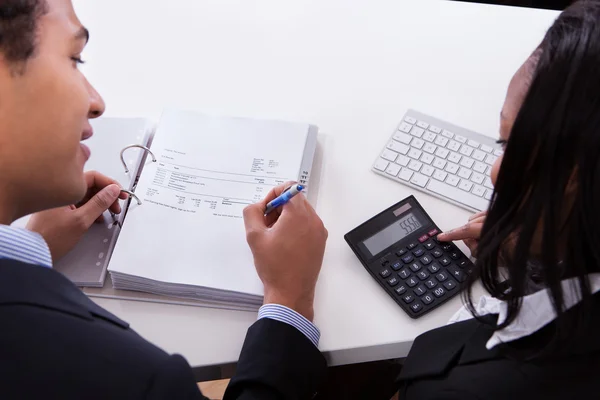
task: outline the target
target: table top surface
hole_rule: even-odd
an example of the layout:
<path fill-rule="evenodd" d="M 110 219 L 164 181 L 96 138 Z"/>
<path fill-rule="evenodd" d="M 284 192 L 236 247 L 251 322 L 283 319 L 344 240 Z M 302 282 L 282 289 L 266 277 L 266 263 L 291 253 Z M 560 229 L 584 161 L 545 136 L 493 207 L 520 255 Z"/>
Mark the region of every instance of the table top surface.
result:
<path fill-rule="evenodd" d="M 538 44 L 558 13 L 550 11 L 433 0 L 350 0 L 306 0 L 302 2 L 271 0 L 104 0 L 99 2 L 74 0 L 76 11 L 92 37 L 83 55 L 87 62 L 83 71 L 107 102 L 106 116 L 159 118 L 163 108 L 189 109 L 213 114 L 309 122 L 320 127 L 313 201 L 330 233 L 315 302 L 315 322 L 322 332 L 320 347 L 332 365 L 406 356 L 416 335 L 443 325 L 462 303 L 458 296 L 420 319 L 410 319 L 370 276 L 345 243 L 343 234 L 398 201 L 413 193 L 442 230 L 464 224 L 469 212 L 372 173 L 371 166 L 408 107 L 495 138 L 506 88 L 514 72 Z M 127 301 L 96 299 L 98 303 L 130 323 L 136 331 L 168 352 L 182 353 L 194 367 L 236 362 L 248 327 L 255 321 L 256 313 Z"/>

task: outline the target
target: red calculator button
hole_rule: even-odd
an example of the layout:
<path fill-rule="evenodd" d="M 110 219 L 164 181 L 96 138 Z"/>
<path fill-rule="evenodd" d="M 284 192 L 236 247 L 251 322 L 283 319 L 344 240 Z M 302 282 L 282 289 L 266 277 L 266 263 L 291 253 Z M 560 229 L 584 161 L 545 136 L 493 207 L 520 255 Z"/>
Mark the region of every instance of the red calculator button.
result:
<path fill-rule="evenodd" d="M 428 232 L 429 237 L 433 237 L 437 235 L 438 233 L 439 235 L 439 231 L 436 229 L 434 229 Z"/>
<path fill-rule="evenodd" d="M 418 240 L 422 243 L 428 240 L 429 238 L 429 236 L 425 234 L 426 235 L 421 236 Z"/>

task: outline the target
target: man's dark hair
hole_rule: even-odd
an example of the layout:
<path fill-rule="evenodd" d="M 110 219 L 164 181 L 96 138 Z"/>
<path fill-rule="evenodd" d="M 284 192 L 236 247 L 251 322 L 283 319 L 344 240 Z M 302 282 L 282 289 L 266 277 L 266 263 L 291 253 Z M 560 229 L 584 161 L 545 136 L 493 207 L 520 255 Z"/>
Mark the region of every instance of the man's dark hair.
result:
<path fill-rule="evenodd" d="M 0 0 L 0 52 L 5 61 L 11 64 L 18 64 L 26 61 L 35 54 L 37 41 L 37 24 L 39 17 L 45 13 L 47 5 L 45 0 Z"/>
<path fill-rule="evenodd" d="M 588 274 L 600 271 L 600 123 L 600 0 L 582 0 L 565 10 L 548 31 L 537 52 L 538 59 L 529 89 L 512 128 L 479 244 L 476 268 L 469 281 L 471 286 L 479 277 L 485 289 L 507 303 L 506 318 L 494 328 L 502 329 L 515 320 L 520 310 L 523 296 L 529 294 L 532 281 L 548 289 L 557 318 L 554 338 L 543 350 L 558 349 L 563 345 L 576 343 L 576 336 L 585 332 L 582 328 L 591 317 L 592 298 Z M 581 306 L 567 314 L 567 298 L 560 281 L 567 278 L 575 278 L 575 288 L 582 300 Z M 475 310 L 470 289 L 466 294 L 469 309 Z"/>

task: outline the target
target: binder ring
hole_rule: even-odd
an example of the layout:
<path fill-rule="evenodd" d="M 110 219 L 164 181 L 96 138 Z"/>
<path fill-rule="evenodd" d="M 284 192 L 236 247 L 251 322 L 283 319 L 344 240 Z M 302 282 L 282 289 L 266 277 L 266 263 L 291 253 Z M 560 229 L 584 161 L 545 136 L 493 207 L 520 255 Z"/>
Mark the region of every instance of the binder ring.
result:
<path fill-rule="evenodd" d="M 126 163 L 124 159 L 124 153 L 127 149 L 132 148 L 141 148 L 152 156 L 152 161 L 155 162 L 157 161 L 155 156 L 151 150 L 147 147 L 142 145 L 136 144 L 132 144 L 134 145 L 129 145 L 123 148 L 120 153 L 120 158 L 123 166 L 125 170 L 125 173 L 129 173 L 129 170 Z"/>
<path fill-rule="evenodd" d="M 142 205 L 142 203 L 139 198 L 138 198 L 134 192 L 128 190 L 122 189 L 120 191 L 128 194 L 128 195 L 136 200 L 138 205 Z"/>

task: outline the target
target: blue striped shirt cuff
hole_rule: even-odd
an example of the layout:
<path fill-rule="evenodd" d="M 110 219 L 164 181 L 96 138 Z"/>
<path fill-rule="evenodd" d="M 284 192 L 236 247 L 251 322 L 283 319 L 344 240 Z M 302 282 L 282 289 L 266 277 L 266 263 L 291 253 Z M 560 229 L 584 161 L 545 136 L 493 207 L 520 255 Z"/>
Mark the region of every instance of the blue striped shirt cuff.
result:
<path fill-rule="evenodd" d="M 318 347 L 320 336 L 320 331 L 315 325 L 303 316 L 290 308 L 277 304 L 264 304 L 259 310 L 258 315 L 258 319 L 267 318 L 279 321 L 287 324 L 295 328 L 308 338 L 312 342 L 315 347 Z"/>

